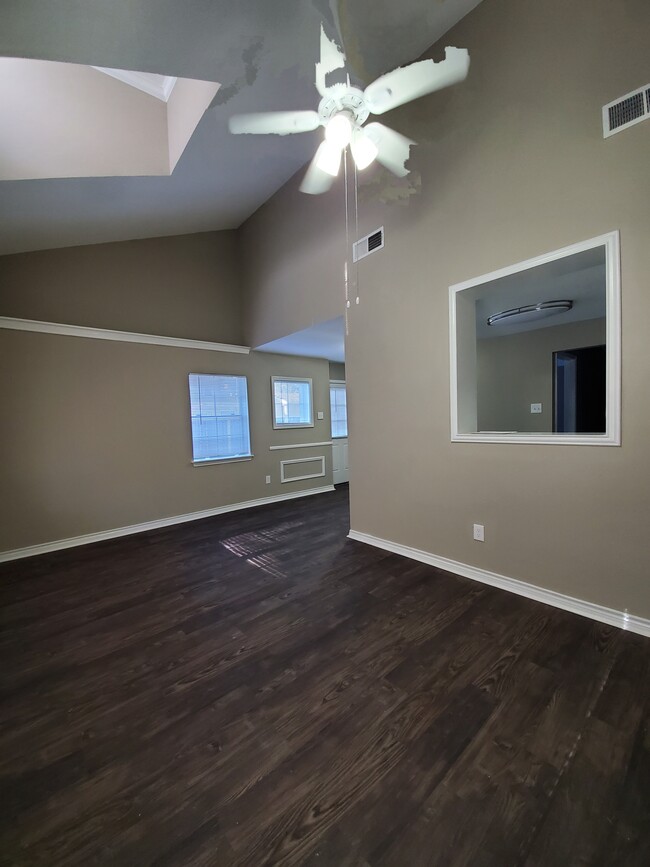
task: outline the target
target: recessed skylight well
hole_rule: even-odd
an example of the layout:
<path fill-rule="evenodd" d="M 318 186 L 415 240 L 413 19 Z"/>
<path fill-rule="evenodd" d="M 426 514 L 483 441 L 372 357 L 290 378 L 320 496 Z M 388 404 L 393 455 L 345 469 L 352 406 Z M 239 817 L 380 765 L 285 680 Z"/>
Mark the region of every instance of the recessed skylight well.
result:
<path fill-rule="evenodd" d="M 203 115 L 221 86 L 216 82 L 55 61 L 5 57 L 0 59 L 0 113 L 9 121 L 0 127 L 0 180 L 27 180 L 64 178 L 169 176 L 174 170 Z"/>
<path fill-rule="evenodd" d="M 177 81 L 177 77 L 134 71 L 108 68 L 93 66 L 92 68 L 123 82 L 128 85 L 136 88 L 162 101 L 167 102 Z"/>

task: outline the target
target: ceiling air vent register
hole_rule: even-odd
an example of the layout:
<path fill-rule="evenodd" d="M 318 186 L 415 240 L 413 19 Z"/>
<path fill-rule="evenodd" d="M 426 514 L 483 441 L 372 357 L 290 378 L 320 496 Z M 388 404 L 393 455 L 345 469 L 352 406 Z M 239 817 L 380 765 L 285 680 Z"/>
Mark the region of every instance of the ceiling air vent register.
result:
<path fill-rule="evenodd" d="M 353 244 L 353 261 L 356 262 L 376 251 L 384 247 L 384 229 L 382 227 L 362 238 Z"/>
<path fill-rule="evenodd" d="M 603 132 L 605 138 L 621 131 L 637 123 L 650 118 L 650 83 L 604 106 L 602 110 Z"/>

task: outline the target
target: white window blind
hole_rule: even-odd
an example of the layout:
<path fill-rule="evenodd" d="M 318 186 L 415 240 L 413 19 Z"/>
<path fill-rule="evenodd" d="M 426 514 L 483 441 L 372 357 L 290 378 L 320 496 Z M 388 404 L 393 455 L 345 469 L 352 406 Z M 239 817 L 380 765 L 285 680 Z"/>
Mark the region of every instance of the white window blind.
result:
<path fill-rule="evenodd" d="M 346 387 L 345 383 L 330 383 L 330 390 L 331 428 L 331 434 L 332 438 L 340 438 L 348 436 Z"/>
<path fill-rule="evenodd" d="M 246 376 L 190 374 L 189 379 L 193 457 L 194 462 L 251 456 L 247 384 Z"/>
<path fill-rule="evenodd" d="M 273 407 L 273 422 L 274 428 L 296 427 L 313 427 L 312 396 L 312 379 L 287 379 L 279 377 L 272 377 Z"/>

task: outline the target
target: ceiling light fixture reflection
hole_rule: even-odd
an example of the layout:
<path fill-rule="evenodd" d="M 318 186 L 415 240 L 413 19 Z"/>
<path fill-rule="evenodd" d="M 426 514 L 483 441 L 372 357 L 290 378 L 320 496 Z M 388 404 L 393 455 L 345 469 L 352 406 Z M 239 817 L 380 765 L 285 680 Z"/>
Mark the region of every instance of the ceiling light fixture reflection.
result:
<path fill-rule="evenodd" d="M 573 300 L 552 300 L 511 309 L 497 313 L 488 317 L 487 322 L 488 326 L 534 321 L 571 310 L 573 306 Z"/>

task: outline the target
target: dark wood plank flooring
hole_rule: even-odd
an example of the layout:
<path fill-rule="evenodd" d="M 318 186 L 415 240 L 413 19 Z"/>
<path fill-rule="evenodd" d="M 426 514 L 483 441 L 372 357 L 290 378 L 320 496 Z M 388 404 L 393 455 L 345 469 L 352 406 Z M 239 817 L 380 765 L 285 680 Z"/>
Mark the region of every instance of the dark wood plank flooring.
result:
<path fill-rule="evenodd" d="M 650 865 L 650 641 L 347 540 L 347 489 L 330 493 L 3 565 L 0 570 L 2 604 L 1 863 L 16 865 L 297 865 L 530 867 Z"/>

